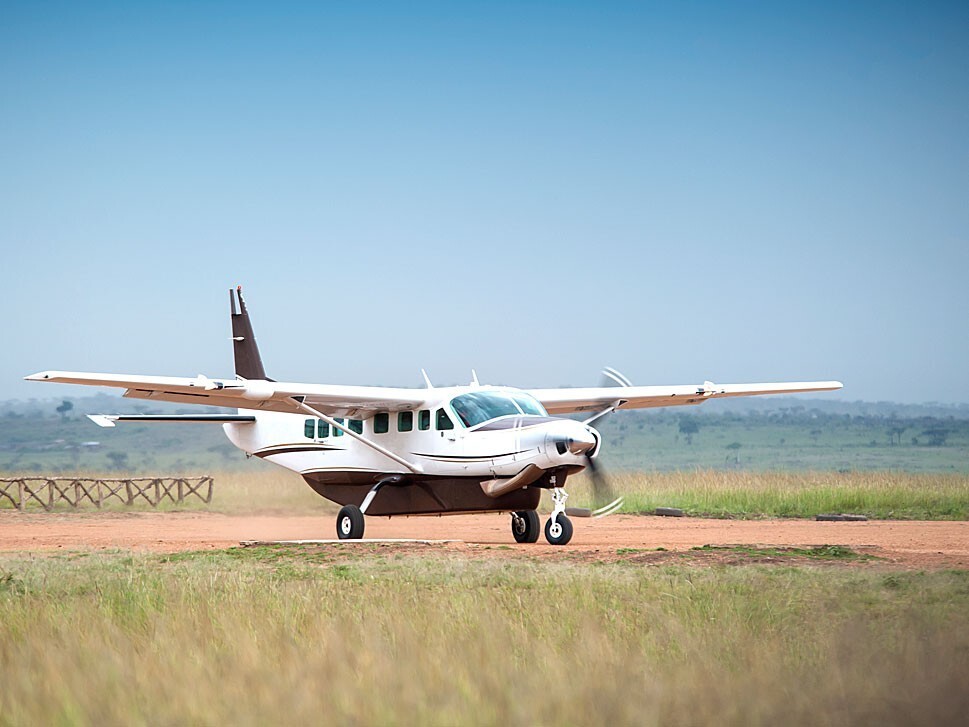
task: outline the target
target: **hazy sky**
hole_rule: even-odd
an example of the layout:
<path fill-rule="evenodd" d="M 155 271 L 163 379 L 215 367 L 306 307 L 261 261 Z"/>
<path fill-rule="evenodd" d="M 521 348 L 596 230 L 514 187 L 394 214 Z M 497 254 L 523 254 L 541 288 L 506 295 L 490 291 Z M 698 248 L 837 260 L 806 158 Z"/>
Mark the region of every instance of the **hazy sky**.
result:
<path fill-rule="evenodd" d="M 642 384 L 842 379 L 847 399 L 969 402 L 969 5 L 963 3 L 387 3 L 32 3 L 0 4 L 0 251 L 4 276 L 0 398 L 68 396 L 81 390 L 21 382 L 22 375 L 45 369 L 232 376 L 226 289 L 244 283 L 269 376 L 279 379 L 334 383 L 418 385 L 422 366 L 439 382 L 464 383 L 475 366 L 482 381 L 528 386 L 596 383 L 604 363 Z"/>

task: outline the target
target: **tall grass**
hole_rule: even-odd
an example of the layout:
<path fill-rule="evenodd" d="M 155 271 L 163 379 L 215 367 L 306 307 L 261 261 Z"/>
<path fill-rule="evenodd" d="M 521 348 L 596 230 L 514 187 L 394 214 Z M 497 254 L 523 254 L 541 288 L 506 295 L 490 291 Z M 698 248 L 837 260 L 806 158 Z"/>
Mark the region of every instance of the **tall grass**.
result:
<path fill-rule="evenodd" d="M 614 491 L 625 496 L 624 512 L 649 512 L 658 507 L 678 507 L 693 515 L 720 517 L 810 517 L 823 513 L 856 513 L 875 518 L 969 520 L 969 474 L 921 474 L 890 472 L 762 472 L 699 470 L 689 472 L 643 473 L 619 473 L 610 478 Z M 588 481 L 582 476 L 568 480 L 576 504 L 591 501 Z"/>
<path fill-rule="evenodd" d="M 836 570 L 642 568 L 631 564 L 595 565 L 405 557 L 349 559 L 334 552 L 258 550 L 170 557 L 89 556 L 28 561 L 0 560 L 0 724 L 260 724 L 284 722 L 295 724 L 955 724 L 969 711 L 969 573 L 918 574 Z"/>
<path fill-rule="evenodd" d="M 646 513 L 658 507 L 680 507 L 692 515 L 720 517 L 810 517 L 822 513 L 859 513 L 873 518 L 969 520 L 969 475 L 884 472 L 764 472 L 697 470 L 688 472 L 614 473 L 609 478 L 615 492 L 625 497 L 624 513 Z M 209 509 L 232 514 L 250 513 L 335 512 L 338 507 L 315 494 L 298 475 L 280 468 L 252 473 L 215 472 L 214 500 L 209 506 L 192 497 L 180 505 L 165 502 L 159 511 Z M 582 506 L 592 502 L 588 479 L 582 475 L 568 479 L 569 505 Z M 110 510 L 132 509 L 114 501 L 104 508 Z M 134 509 L 151 510 L 146 502 L 139 500 Z M 35 502 L 30 509 L 41 510 Z M 545 510 L 552 509 L 546 500 Z"/>

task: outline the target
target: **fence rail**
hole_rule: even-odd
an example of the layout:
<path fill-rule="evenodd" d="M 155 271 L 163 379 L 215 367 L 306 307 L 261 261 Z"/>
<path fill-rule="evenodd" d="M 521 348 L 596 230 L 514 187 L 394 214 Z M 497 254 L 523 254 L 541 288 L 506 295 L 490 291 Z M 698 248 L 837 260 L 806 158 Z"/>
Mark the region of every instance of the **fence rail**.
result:
<path fill-rule="evenodd" d="M 176 504 L 182 504 L 186 498 L 196 497 L 208 504 L 212 499 L 214 482 L 211 476 L 196 477 L 124 478 L 46 478 L 42 477 L 0 478 L 0 508 L 7 500 L 19 510 L 24 511 L 27 505 L 36 500 L 47 512 L 63 501 L 75 509 L 87 501 L 99 508 L 113 498 L 128 507 L 143 499 L 154 508 L 166 499 Z"/>

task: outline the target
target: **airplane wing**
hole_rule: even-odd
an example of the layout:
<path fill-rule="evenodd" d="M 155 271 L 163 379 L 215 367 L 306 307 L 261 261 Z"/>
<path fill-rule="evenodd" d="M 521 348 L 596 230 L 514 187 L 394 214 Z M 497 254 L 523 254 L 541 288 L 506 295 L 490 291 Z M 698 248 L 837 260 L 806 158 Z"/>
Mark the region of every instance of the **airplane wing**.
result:
<path fill-rule="evenodd" d="M 381 387 L 324 385 L 241 379 L 210 379 L 201 375 L 195 378 L 76 372 L 46 371 L 27 376 L 25 380 L 123 388 L 126 398 L 292 413 L 305 413 L 297 404 L 301 402 L 329 416 L 367 418 L 377 411 L 397 411 L 417 409 L 425 402 L 425 393 L 421 390 Z"/>
<path fill-rule="evenodd" d="M 828 391 L 841 389 L 844 385 L 836 381 L 815 382 L 760 383 L 717 385 L 709 382 L 699 385 L 655 386 L 630 386 L 583 388 L 531 389 L 527 391 L 542 403 L 550 414 L 557 414 L 601 410 L 613 406 L 618 410 L 701 404 L 709 399 L 717 398 Z"/>

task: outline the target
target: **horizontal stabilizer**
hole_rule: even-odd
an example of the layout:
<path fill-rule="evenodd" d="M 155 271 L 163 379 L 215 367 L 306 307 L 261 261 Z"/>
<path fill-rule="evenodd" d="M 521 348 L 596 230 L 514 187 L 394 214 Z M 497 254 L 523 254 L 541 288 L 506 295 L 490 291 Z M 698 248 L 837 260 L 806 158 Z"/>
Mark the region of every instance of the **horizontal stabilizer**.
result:
<path fill-rule="evenodd" d="M 129 421 L 147 423 L 159 422 L 192 423 L 253 423 L 257 419 L 252 415 L 115 415 L 93 414 L 88 416 L 96 425 L 103 427 L 114 427 L 117 421 Z"/>

